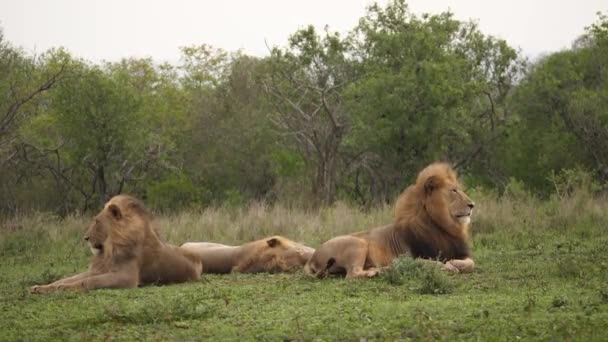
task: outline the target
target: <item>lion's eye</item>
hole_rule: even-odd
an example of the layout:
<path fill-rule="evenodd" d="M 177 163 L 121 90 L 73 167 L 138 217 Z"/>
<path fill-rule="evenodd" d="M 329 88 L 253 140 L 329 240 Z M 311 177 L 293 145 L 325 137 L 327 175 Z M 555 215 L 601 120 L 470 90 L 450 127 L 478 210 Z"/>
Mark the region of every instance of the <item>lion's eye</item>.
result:
<path fill-rule="evenodd" d="M 452 192 L 457 193 L 457 189 L 452 189 Z"/>

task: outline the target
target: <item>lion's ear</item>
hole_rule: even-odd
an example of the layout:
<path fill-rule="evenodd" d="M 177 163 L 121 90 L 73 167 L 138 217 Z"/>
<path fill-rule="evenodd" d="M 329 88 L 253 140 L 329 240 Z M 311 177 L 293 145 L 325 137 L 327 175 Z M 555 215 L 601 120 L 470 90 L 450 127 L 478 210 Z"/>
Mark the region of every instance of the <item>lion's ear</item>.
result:
<path fill-rule="evenodd" d="M 108 207 L 109 213 L 110 211 L 111 216 L 117 220 L 120 220 L 122 217 L 123 216 L 121 211 L 119 207 L 118 206 L 114 204 L 110 204 Z"/>
<path fill-rule="evenodd" d="M 424 186 L 425 193 L 428 195 L 429 194 L 440 186 L 441 181 L 439 177 L 437 176 L 431 176 L 425 181 Z"/>
<path fill-rule="evenodd" d="M 281 243 L 280 242 L 277 238 L 271 238 L 266 241 L 268 245 L 268 246 L 273 247 L 277 246 Z"/>

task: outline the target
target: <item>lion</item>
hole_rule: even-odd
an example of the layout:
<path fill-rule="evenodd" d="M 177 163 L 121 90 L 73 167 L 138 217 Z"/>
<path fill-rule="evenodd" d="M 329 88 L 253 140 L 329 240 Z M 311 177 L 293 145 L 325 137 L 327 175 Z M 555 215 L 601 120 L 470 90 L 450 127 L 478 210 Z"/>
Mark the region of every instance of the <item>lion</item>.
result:
<path fill-rule="evenodd" d="M 347 278 L 373 277 L 390 265 L 396 257 L 403 255 L 439 262 L 446 271 L 468 273 L 473 271 L 474 265 L 469 246 L 469 225 L 475 204 L 463 190 L 456 173 L 449 164 L 437 162 L 426 167 L 420 172 L 414 185 L 409 186 L 399 197 L 395 207 L 393 223 L 366 231 L 332 238 L 319 247 L 305 266 L 305 272 L 316 277 L 323 277 L 329 274 L 345 274 Z"/>
<path fill-rule="evenodd" d="M 296 270 L 303 267 L 313 254 L 315 250 L 312 248 L 293 241 L 281 236 L 274 236 L 243 244 L 239 246 L 231 246 L 217 243 L 205 242 L 189 242 L 182 244 L 182 248 L 199 256 L 204 263 L 203 273 L 214 273 L 221 274 L 234 272 L 247 273 L 272 272 L 287 272 Z"/>
<path fill-rule="evenodd" d="M 139 200 L 128 195 L 117 195 L 108 201 L 101 212 L 95 216 L 86 233 L 84 239 L 88 244 L 93 254 L 88 271 L 56 281 L 50 284 L 33 286 L 30 290 L 36 294 L 47 293 L 59 290 L 89 290 L 105 288 L 134 288 L 142 285 L 178 283 L 201 279 L 202 262 L 198 256 L 180 248 L 163 242 L 158 238 L 158 231 L 151 215 Z"/>

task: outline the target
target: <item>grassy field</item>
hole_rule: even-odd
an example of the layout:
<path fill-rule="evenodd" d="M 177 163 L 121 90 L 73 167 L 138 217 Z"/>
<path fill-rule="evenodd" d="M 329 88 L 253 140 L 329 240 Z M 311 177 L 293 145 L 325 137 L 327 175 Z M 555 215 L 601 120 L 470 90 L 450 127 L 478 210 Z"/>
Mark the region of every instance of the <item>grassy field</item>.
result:
<path fill-rule="evenodd" d="M 585 340 L 608 340 L 608 204 L 605 199 L 579 193 L 568 197 L 539 200 L 524 194 L 500 197 L 490 194 L 472 192 L 479 209 L 473 219 L 473 248 L 477 269 L 470 275 L 448 275 L 429 265 L 405 259 L 399 260 L 381 277 L 369 280 L 311 279 L 302 274 L 208 275 L 196 283 L 162 287 L 147 287 L 130 290 L 100 290 L 87 293 L 58 293 L 47 295 L 29 295 L 28 286 L 48 282 L 85 269 L 89 253 L 81 238 L 90 218 L 72 217 L 62 219 L 46 214 L 0 220 L 0 340 L 379 340 Z M 165 239 L 176 244 L 188 241 L 209 241 L 239 243 L 274 234 L 281 234 L 315 247 L 330 237 L 391 222 L 391 207 L 380 208 L 365 212 L 339 204 L 333 207 L 312 212 L 260 205 L 240 209 L 222 208 L 159 217 Z"/>

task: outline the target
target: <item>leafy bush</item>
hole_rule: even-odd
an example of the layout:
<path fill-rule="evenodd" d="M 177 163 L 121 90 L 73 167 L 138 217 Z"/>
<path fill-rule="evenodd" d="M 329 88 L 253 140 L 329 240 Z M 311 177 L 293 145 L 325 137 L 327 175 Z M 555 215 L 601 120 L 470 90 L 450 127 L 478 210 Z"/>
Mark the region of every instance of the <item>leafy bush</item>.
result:
<path fill-rule="evenodd" d="M 172 174 L 167 178 L 150 184 L 146 189 L 148 205 L 159 210 L 167 210 L 171 211 L 182 208 L 205 202 L 204 190 L 196 187 L 190 178 L 183 174 Z"/>
<path fill-rule="evenodd" d="M 401 257 L 394 261 L 384 274 L 384 278 L 389 282 L 396 285 L 406 285 L 411 289 L 420 294 L 447 294 L 453 291 L 454 285 L 448 274 L 444 271 L 435 263 L 424 260 L 418 260 L 407 257 Z"/>
<path fill-rule="evenodd" d="M 578 167 L 570 169 L 563 169 L 558 172 L 551 171 L 548 179 L 553 184 L 555 191 L 555 195 L 561 198 L 571 195 L 576 192 L 591 193 L 591 194 L 601 191 L 602 187 L 598 181 L 594 177 L 593 173 L 585 169 Z"/>

